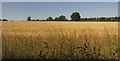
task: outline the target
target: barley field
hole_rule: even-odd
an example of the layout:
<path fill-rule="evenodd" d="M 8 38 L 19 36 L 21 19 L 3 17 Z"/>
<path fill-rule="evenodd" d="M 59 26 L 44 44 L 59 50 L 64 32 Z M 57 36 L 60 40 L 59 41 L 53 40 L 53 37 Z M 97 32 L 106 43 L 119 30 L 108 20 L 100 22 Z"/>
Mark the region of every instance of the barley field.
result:
<path fill-rule="evenodd" d="M 92 59 L 118 59 L 118 22 L 67 22 L 61 21 L 63 22 L 53 21 L 9 21 L 7 22 L 2 22 L 2 58 L 5 59 Z"/>

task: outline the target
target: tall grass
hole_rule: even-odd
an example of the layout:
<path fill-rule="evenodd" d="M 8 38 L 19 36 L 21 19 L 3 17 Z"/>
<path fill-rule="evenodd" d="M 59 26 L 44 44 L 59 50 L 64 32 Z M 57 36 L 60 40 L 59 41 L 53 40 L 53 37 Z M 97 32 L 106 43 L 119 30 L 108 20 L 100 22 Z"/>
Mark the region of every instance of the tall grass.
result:
<path fill-rule="evenodd" d="M 105 22 L 100 23 L 92 22 L 87 23 L 85 22 L 80 23 L 72 22 L 33 22 L 3 22 L 3 26 L 2 41 L 3 42 L 2 47 L 3 59 L 118 59 L 118 43 L 117 24 L 116 22 L 109 23 Z"/>

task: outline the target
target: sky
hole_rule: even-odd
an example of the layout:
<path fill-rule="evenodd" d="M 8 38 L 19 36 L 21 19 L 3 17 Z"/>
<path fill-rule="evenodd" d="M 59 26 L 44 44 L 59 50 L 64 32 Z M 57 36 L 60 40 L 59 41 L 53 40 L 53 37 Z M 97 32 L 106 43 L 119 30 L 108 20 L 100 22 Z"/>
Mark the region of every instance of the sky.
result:
<path fill-rule="evenodd" d="M 116 2 L 120 1 L 120 0 L 1 0 L 4 2 Z"/>
<path fill-rule="evenodd" d="M 0 18 L 2 18 L 2 4 L 0 0 Z"/>
<path fill-rule="evenodd" d="M 117 4 L 119 5 L 118 10 L 118 15 L 120 18 L 120 2 Z"/>
<path fill-rule="evenodd" d="M 75 12 L 79 12 L 82 18 L 89 17 L 113 17 L 118 16 L 118 3 L 116 2 L 3 2 L 2 5 L 2 17 L 7 19 L 10 20 L 26 20 L 27 16 L 31 16 L 33 20 L 34 19 L 39 19 L 43 20 L 49 17 L 49 16 L 54 18 L 59 16 L 62 15 L 66 16 L 67 19 L 70 19 L 70 15 Z"/>

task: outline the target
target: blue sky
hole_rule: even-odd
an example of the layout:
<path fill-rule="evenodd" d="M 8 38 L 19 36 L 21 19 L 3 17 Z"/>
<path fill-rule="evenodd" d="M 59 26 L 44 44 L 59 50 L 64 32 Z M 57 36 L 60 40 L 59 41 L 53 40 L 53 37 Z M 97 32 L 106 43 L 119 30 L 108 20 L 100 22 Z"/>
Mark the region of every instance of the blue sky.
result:
<path fill-rule="evenodd" d="M 116 2 L 120 1 L 120 0 L 1 0 L 4 2 Z"/>
<path fill-rule="evenodd" d="M 2 3 L 0 1 L 0 14 L 1 12 L 0 17 L 1 19 L 2 17 Z"/>
<path fill-rule="evenodd" d="M 41 19 L 41 20 L 45 19 L 50 16 L 54 18 L 59 16 L 61 15 L 65 15 L 67 19 L 70 19 L 70 15 L 74 12 L 79 12 L 82 18 L 83 17 L 103 17 L 103 16 L 107 17 L 118 16 L 118 6 L 117 2 L 4 2 L 2 6 L 3 14 L 2 13 L 3 18 L 5 18 L 9 20 L 26 20 L 27 15 L 28 16 L 31 16 L 33 20 L 34 19 Z"/>

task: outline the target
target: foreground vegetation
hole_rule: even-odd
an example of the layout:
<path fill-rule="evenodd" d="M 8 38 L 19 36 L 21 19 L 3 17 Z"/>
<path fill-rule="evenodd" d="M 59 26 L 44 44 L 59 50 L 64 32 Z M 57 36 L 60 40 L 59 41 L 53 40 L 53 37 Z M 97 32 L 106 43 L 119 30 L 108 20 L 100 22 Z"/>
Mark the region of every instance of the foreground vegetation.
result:
<path fill-rule="evenodd" d="M 3 59 L 92 59 L 90 58 L 99 59 L 118 59 L 118 37 L 118 23 L 116 22 L 48 22 L 50 21 L 46 22 L 42 21 L 38 22 L 34 21 L 35 22 L 27 21 L 10 21 L 6 22 L 3 22 L 2 25 L 2 53 Z"/>

